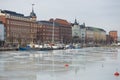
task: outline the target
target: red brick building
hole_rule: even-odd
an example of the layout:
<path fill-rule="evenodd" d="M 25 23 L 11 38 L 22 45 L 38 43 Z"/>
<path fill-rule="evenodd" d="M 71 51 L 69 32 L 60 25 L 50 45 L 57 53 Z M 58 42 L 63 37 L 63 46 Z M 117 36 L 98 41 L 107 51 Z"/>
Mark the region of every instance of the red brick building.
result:
<path fill-rule="evenodd" d="M 41 43 L 58 42 L 68 43 L 70 42 L 72 38 L 72 34 L 71 25 L 68 21 L 61 19 L 54 19 L 56 20 L 51 19 L 48 21 L 36 21 L 36 17 L 37 18 L 35 13 L 34 12 L 33 7 L 32 9 L 32 13 L 31 11 L 30 16 L 25 16 L 22 14 L 11 11 L 5 10 L 0 10 L 0 21 L 2 21 L 6 29 L 6 38 L 5 43 L 8 44 L 16 44 L 25 45 L 31 43 L 31 42 L 36 43 Z"/>
<path fill-rule="evenodd" d="M 118 37 L 117 31 L 110 31 L 109 34 L 110 38 L 110 42 L 113 43 L 117 43 Z"/>
<path fill-rule="evenodd" d="M 55 22 L 59 24 L 59 38 L 60 42 L 66 43 L 70 43 L 72 39 L 72 31 L 71 22 L 70 24 L 67 20 L 61 19 L 56 18 L 55 21 Z"/>
<path fill-rule="evenodd" d="M 1 20 L 6 28 L 6 38 L 5 43 L 10 44 L 26 44 L 32 42 L 34 42 L 36 39 L 37 33 L 37 29 L 39 25 L 36 23 L 36 14 L 35 14 L 33 9 L 32 12 L 31 11 L 30 16 L 25 16 L 22 14 L 11 11 L 5 10 L 0 10 L 0 22 Z"/>
<path fill-rule="evenodd" d="M 72 32 L 70 22 L 69 24 L 66 20 L 60 19 L 54 19 L 56 20 L 51 19 L 48 21 L 38 21 L 38 24 L 42 25 L 40 33 L 41 37 L 40 36 L 40 41 L 43 43 L 53 42 L 53 38 L 55 43 L 56 42 L 70 43 L 70 42 L 72 38 Z"/>
<path fill-rule="evenodd" d="M 48 21 L 38 21 L 38 24 L 41 25 L 41 28 L 39 33 L 37 34 L 41 34 L 40 35 L 39 39 L 40 37 L 40 42 L 43 43 L 48 43 L 55 42 L 59 42 L 59 26 L 55 23 Z"/>

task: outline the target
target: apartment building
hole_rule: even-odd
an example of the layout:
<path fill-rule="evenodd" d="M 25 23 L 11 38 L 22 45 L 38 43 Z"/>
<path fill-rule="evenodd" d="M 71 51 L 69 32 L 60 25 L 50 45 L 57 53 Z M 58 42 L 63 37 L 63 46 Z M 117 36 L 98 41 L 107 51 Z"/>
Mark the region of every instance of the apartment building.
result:
<path fill-rule="evenodd" d="M 110 31 L 109 34 L 110 38 L 110 42 L 113 43 L 117 43 L 118 38 L 118 34 L 117 31 Z"/>
<path fill-rule="evenodd" d="M 3 22 L 4 25 L 6 29 L 6 38 L 5 43 L 8 44 L 26 44 L 34 41 L 35 39 L 36 41 L 36 37 L 37 27 L 38 25 L 36 23 L 36 17 L 37 19 L 35 12 L 34 14 L 34 10 L 32 10 L 32 13 L 31 11 L 30 16 L 24 16 L 23 14 L 14 12 L 15 11 L 1 10 L 0 11 L 0 21 Z"/>
<path fill-rule="evenodd" d="M 72 33 L 71 22 L 70 24 L 67 20 L 63 19 L 56 18 L 54 21 L 56 23 L 58 24 L 59 28 L 59 41 L 63 43 L 70 43 L 72 39 Z M 52 21 L 54 20 L 50 19 L 50 21 Z"/>
<path fill-rule="evenodd" d="M 6 30 L 2 22 L 0 20 L 0 46 L 3 46 L 6 38 L 6 33 L 5 35 L 6 31 Z"/>
<path fill-rule="evenodd" d="M 59 27 L 57 23 L 48 21 L 38 21 L 38 24 L 41 25 L 40 34 L 39 32 L 40 36 L 39 39 L 40 37 L 40 42 L 43 43 L 50 43 L 59 42 L 60 41 L 59 36 Z"/>
<path fill-rule="evenodd" d="M 90 27 L 87 26 L 86 29 L 86 43 L 90 44 L 88 43 L 100 44 L 104 44 L 106 41 L 106 31 L 100 28 L 92 27 L 88 26 Z"/>
<path fill-rule="evenodd" d="M 75 21 L 72 25 L 72 34 L 73 42 L 76 43 L 76 42 L 79 43 L 77 42 L 84 43 L 85 43 L 85 39 L 86 33 L 85 23 L 84 23 L 80 25 L 79 24 L 75 18 Z"/>

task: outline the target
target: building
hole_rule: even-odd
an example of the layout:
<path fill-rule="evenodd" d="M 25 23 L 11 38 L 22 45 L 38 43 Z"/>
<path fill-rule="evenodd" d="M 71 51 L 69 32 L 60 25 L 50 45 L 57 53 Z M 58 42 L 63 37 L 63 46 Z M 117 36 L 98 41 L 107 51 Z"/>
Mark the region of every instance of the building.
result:
<path fill-rule="evenodd" d="M 4 26 L 2 22 L 0 22 L 0 46 L 3 46 L 4 44 L 5 38 L 5 34 L 6 36 L 5 31 L 6 31 Z"/>
<path fill-rule="evenodd" d="M 86 39 L 85 40 L 86 44 L 93 44 L 94 42 L 94 32 L 93 28 L 89 27 L 86 27 Z"/>
<path fill-rule="evenodd" d="M 40 42 L 45 43 L 52 43 L 50 42 L 55 43 L 70 43 L 72 37 L 70 36 L 72 36 L 71 31 L 71 27 L 70 22 L 69 24 L 66 20 L 55 18 L 57 19 L 51 19 L 48 21 L 38 21 L 38 25 L 39 23 L 41 25 L 40 38 Z"/>
<path fill-rule="evenodd" d="M 108 45 L 112 44 L 111 43 L 110 39 L 111 41 L 110 35 L 107 34 L 106 37 L 106 44 Z"/>
<path fill-rule="evenodd" d="M 2 23 L 1 21 L 0 24 L 0 41 L 5 41 L 5 28 L 3 24 Z"/>
<path fill-rule="evenodd" d="M 86 29 L 85 24 L 84 22 L 81 26 L 80 24 L 80 30 L 81 42 L 83 44 L 85 44 L 86 33 Z"/>
<path fill-rule="evenodd" d="M 81 25 L 79 25 L 79 22 L 78 24 L 76 18 L 75 21 L 72 25 L 72 33 L 73 43 L 85 43 L 85 39 L 86 33 L 85 23 L 84 23 Z"/>
<path fill-rule="evenodd" d="M 5 43 L 8 44 L 13 45 L 17 44 L 24 45 L 31 43 L 40 43 L 57 42 L 70 43 L 72 37 L 71 26 L 71 25 L 67 20 L 59 19 L 58 18 L 54 20 L 50 19 L 49 21 L 37 21 L 36 19 L 37 17 L 35 13 L 34 12 L 33 5 L 32 7 L 32 11 L 29 16 L 24 16 L 24 14 L 19 13 L 12 11 L 4 10 L 0 10 L 0 21 L 2 21 L 6 29 L 6 38 Z"/>
<path fill-rule="evenodd" d="M 100 28 L 90 27 L 87 26 L 86 29 L 86 43 L 89 44 L 105 44 L 106 40 L 106 31 Z"/>
<path fill-rule="evenodd" d="M 57 18 L 53 21 L 56 23 L 58 24 L 59 28 L 59 41 L 63 43 L 70 43 L 72 39 L 72 32 L 71 23 L 70 23 L 66 20 Z M 50 21 L 52 21 L 54 20 L 50 19 Z"/>
<path fill-rule="evenodd" d="M 81 31 L 80 26 L 76 19 L 75 18 L 75 21 L 72 25 L 72 39 L 73 43 L 76 43 L 82 41 L 80 40 L 81 36 Z"/>
<path fill-rule="evenodd" d="M 40 42 L 43 43 L 50 43 L 59 42 L 60 41 L 59 36 L 59 27 L 57 23 L 49 21 L 38 21 L 38 24 L 41 25 L 40 34 L 39 32 L 40 36 L 39 39 L 40 37 Z"/>
<path fill-rule="evenodd" d="M 24 14 L 19 13 L 12 11 L 4 10 L 0 10 L 0 20 L 2 23 L 4 27 L 5 31 L 5 37 L 4 41 L 6 44 L 15 45 L 19 45 L 17 44 L 24 45 L 31 43 L 45 43 L 54 42 L 69 43 L 73 42 L 78 43 L 87 43 L 85 44 L 93 43 L 97 44 L 98 43 L 103 43 L 106 39 L 106 31 L 102 29 L 93 27 L 86 27 L 84 22 L 82 25 L 80 25 L 78 24 L 76 18 L 75 21 L 73 24 L 70 23 L 66 20 L 57 18 L 55 19 L 51 19 L 47 21 L 37 21 L 37 17 L 35 13 L 34 12 L 33 6 L 32 5 L 32 10 L 29 16 L 24 16 Z M 117 37 L 114 37 L 114 41 L 118 40 L 117 39 Z"/>
<path fill-rule="evenodd" d="M 37 32 L 37 27 L 38 25 L 36 23 L 36 13 L 35 15 L 34 11 L 32 7 L 32 13 L 31 11 L 30 16 L 24 16 L 23 14 L 17 13 L 13 11 L 4 10 L 0 10 L 0 21 L 2 21 L 5 27 L 6 31 L 6 38 L 5 43 L 8 44 L 19 44 L 21 45 L 26 44 L 32 42 L 34 42 L 36 40 Z"/>
<path fill-rule="evenodd" d="M 117 43 L 118 37 L 117 31 L 110 31 L 109 34 L 110 38 L 110 42 L 113 43 Z"/>
<path fill-rule="evenodd" d="M 120 42 L 120 37 L 118 37 L 118 42 Z"/>

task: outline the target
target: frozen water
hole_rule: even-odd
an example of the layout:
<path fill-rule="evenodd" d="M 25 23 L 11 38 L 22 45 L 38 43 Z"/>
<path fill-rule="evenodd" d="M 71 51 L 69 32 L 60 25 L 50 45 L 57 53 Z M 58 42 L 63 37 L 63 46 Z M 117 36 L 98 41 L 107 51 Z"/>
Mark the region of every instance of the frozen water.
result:
<path fill-rule="evenodd" d="M 93 48 L 74 49 L 63 50 L 45 51 L 12 51 L 0 52 L 0 80 L 120 80 L 120 76 L 117 77 L 113 75 L 116 71 L 120 72 L 120 48 L 114 48 L 108 47 L 110 48 L 102 47 L 91 47 Z"/>

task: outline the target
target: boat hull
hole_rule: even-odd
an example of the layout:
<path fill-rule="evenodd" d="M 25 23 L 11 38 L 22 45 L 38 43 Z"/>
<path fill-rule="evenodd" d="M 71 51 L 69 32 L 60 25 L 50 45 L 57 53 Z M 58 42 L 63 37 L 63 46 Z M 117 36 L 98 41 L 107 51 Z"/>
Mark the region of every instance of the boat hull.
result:
<path fill-rule="evenodd" d="M 59 49 L 49 48 L 31 48 L 23 47 L 19 47 L 19 49 L 17 50 L 22 51 L 44 51 L 53 50 L 57 50 Z"/>
<path fill-rule="evenodd" d="M 19 49 L 17 50 L 22 51 L 43 51 L 56 50 L 61 50 L 65 48 L 54 48 L 56 49 L 52 48 L 31 48 L 23 47 L 19 47 Z"/>

